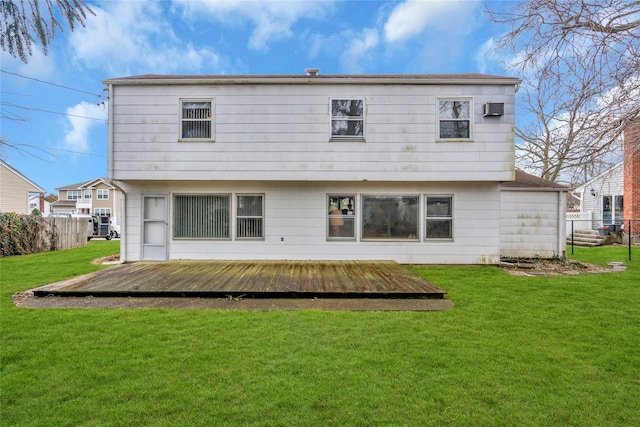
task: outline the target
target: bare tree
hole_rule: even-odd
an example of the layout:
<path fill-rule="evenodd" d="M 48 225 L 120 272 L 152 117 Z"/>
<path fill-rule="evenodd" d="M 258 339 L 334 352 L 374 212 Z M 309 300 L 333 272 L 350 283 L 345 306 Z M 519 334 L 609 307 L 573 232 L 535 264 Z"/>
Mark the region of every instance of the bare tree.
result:
<path fill-rule="evenodd" d="M 525 124 L 519 123 L 517 135 L 524 142 L 517 148 L 518 163 L 548 179 L 563 181 L 583 181 L 598 173 L 612 152 L 620 149 L 620 138 L 626 125 L 640 116 L 640 0 L 602 0 L 597 2 L 549 0 L 530 0 L 512 3 L 507 11 L 487 10 L 493 22 L 510 25 L 511 30 L 498 40 L 496 48 L 517 51 L 511 66 L 524 80 L 519 117 L 533 117 L 532 122 Z"/>
<path fill-rule="evenodd" d="M 55 0 L 55 7 L 53 0 L 22 0 L 18 1 L 0 0 L 0 10 L 2 17 L 0 24 L 0 47 L 15 58 L 19 58 L 26 63 L 33 52 L 31 44 L 35 41 L 39 42 L 44 53 L 48 53 L 48 46 L 55 35 L 56 29 L 63 31 L 59 18 L 65 20 L 73 32 L 76 24 L 84 25 L 87 14 L 94 14 L 83 0 Z"/>

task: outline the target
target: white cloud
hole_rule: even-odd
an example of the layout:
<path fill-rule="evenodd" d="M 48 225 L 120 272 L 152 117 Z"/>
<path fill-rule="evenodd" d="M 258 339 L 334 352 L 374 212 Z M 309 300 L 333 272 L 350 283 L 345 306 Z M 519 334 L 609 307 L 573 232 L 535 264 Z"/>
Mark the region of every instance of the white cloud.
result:
<path fill-rule="evenodd" d="M 468 29 L 470 21 L 473 17 L 480 2 L 470 1 L 438 1 L 408 0 L 394 8 L 384 26 L 385 40 L 389 43 L 399 42 L 419 35 L 428 27 L 450 35 L 450 40 L 455 41 L 457 35 L 464 32 Z"/>
<path fill-rule="evenodd" d="M 219 22 L 227 26 L 233 27 L 250 22 L 254 29 L 248 40 L 248 48 L 257 51 L 267 51 L 269 43 L 288 38 L 293 36 L 292 26 L 301 19 L 319 19 L 325 16 L 332 7 L 334 2 L 324 1 L 293 0 L 287 1 L 245 1 L 239 0 L 219 1 L 213 0 L 199 1 L 175 0 L 174 3 L 182 8 L 185 14 L 192 18 L 205 16 L 211 16 Z"/>
<path fill-rule="evenodd" d="M 497 52 L 495 45 L 495 40 L 492 36 L 482 44 L 478 50 L 475 57 L 479 73 L 487 73 L 487 70 L 493 66 L 498 65 L 503 70 L 514 59 L 507 56 L 502 52 Z"/>
<path fill-rule="evenodd" d="M 17 74 L 45 80 L 52 80 L 56 73 L 57 67 L 55 66 L 56 60 L 55 53 L 50 49 L 46 56 L 38 46 L 34 45 L 32 55 L 28 57 L 28 63 L 26 64 L 18 59 L 14 58 L 4 51 L 0 52 L 0 63 L 3 69 Z"/>
<path fill-rule="evenodd" d="M 378 33 L 376 29 L 364 29 L 361 33 L 353 37 L 348 47 L 341 56 L 341 61 L 346 70 L 353 73 L 361 73 L 363 70 L 361 63 L 366 60 L 370 55 L 370 51 L 378 45 Z"/>
<path fill-rule="evenodd" d="M 108 9 L 93 8 L 95 15 L 88 18 L 86 28 L 78 29 L 69 35 L 69 40 L 75 61 L 91 69 L 102 69 L 110 75 L 116 75 L 140 73 L 169 73 L 186 68 L 195 72 L 205 68 L 209 70 L 216 69 L 220 62 L 219 56 L 212 50 L 194 47 L 191 43 L 184 43 L 174 33 L 171 23 L 166 20 L 166 13 L 161 2 L 144 0 L 142 1 L 110 2 L 104 4 Z"/>
<path fill-rule="evenodd" d="M 96 118 L 107 121 L 107 112 L 105 107 L 83 101 L 82 102 L 66 109 L 67 119 L 69 123 L 70 127 L 65 136 L 65 148 L 77 152 L 90 152 L 90 131 L 96 127 L 106 125 L 102 121 L 86 119 L 86 117 Z"/>

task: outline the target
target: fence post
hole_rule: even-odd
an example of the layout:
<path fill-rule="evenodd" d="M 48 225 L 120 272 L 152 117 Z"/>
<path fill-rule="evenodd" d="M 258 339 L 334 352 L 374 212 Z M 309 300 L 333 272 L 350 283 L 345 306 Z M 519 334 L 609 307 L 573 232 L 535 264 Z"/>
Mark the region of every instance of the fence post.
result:
<path fill-rule="evenodd" d="M 628 221 L 628 233 L 627 231 L 628 237 L 628 260 L 631 261 L 632 255 L 631 249 L 632 245 L 631 242 L 632 238 L 631 231 L 631 224 L 632 220 L 630 218 Z"/>
<path fill-rule="evenodd" d="M 571 220 L 571 253 L 573 256 L 574 252 L 574 220 Z"/>

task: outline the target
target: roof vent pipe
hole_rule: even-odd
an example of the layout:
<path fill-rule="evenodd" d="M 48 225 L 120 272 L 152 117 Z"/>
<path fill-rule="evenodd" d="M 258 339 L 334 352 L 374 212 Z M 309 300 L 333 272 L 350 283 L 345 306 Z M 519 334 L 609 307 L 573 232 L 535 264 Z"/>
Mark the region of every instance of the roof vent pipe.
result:
<path fill-rule="evenodd" d="M 317 76 L 320 70 L 317 68 L 307 68 L 305 69 L 306 75 L 311 76 Z"/>

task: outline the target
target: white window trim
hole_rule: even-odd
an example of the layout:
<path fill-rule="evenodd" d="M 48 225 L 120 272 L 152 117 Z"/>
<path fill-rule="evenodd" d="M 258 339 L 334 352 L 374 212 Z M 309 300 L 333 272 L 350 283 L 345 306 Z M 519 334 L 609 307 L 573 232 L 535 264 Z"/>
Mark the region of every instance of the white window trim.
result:
<path fill-rule="evenodd" d="M 238 241 L 264 241 L 266 232 L 265 209 L 265 203 L 266 197 L 264 193 L 235 193 L 233 197 L 234 208 L 233 214 L 233 218 L 234 228 L 233 226 L 234 239 Z M 238 196 L 262 196 L 262 216 L 238 216 Z M 237 233 L 238 231 L 237 227 L 239 218 L 258 218 L 262 219 L 262 229 L 263 235 L 260 237 L 238 237 Z"/>
<path fill-rule="evenodd" d="M 111 208 L 94 208 L 94 214 L 97 215 L 102 216 L 106 216 L 111 217 Z M 101 212 L 105 211 L 104 212 L 104 213 Z"/>
<path fill-rule="evenodd" d="M 343 96 L 339 97 L 333 97 L 329 99 L 329 141 L 366 141 L 366 131 L 367 125 L 366 121 L 367 109 L 367 105 L 366 98 L 361 96 Z M 334 117 L 332 111 L 332 105 L 334 100 L 362 100 L 363 104 L 363 114 L 362 118 L 363 128 L 363 132 L 362 136 L 337 135 L 333 135 L 332 130 L 333 129 L 332 124 Z M 349 120 L 347 119 L 340 119 L 343 120 Z"/>
<path fill-rule="evenodd" d="M 77 201 L 78 200 L 82 200 L 82 191 L 80 190 L 68 190 L 67 193 L 67 200 L 73 200 Z M 71 196 L 72 192 L 73 194 L 77 194 L 77 197 L 72 198 Z"/>
<path fill-rule="evenodd" d="M 234 230 L 235 228 L 233 224 L 234 218 L 234 193 L 219 192 L 221 193 L 192 193 L 172 193 L 171 198 L 171 207 L 170 205 L 171 212 L 171 226 L 171 237 L 173 240 L 186 241 L 201 241 L 218 242 L 223 241 L 227 242 L 233 240 Z M 176 198 L 182 196 L 221 196 L 229 198 L 228 208 L 229 210 L 229 218 L 228 231 L 229 237 L 182 237 L 176 236 L 176 231 L 175 202 Z"/>
<path fill-rule="evenodd" d="M 372 193 L 360 194 L 359 201 L 360 204 L 359 209 L 361 213 L 359 224 L 360 241 L 365 242 L 392 242 L 419 243 L 421 240 L 423 223 L 420 219 L 422 215 L 422 195 L 411 193 L 387 193 L 384 192 L 380 193 Z M 417 226 L 416 233 L 414 238 L 391 238 L 369 237 L 364 236 L 364 205 L 365 204 L 364 199 L 370 197 L 412 197 L 417 198 Z"/>
<path fill-rule="evenodd" d="M 424 210 L 423 216 L 424 222 L 424 241 L 427 242 L 450 241 L 454 240 L 455 231 L 454 224 L 454 208 L 455 198 L 453 194 L 424 194 L 423 198 Z M 447 197 L 451 198 L 451 217 L 428 217 L 427 206 L 428 199 L 434 197 Z M 451 237 L 445 238 L 431 238 L 427 236 L 427 222 L 429 219 L 433 220 L 444 219 L 451 220 Z"/>
<path fill-rule="evenodd" d="M 435 106 L 436 114 L 436 134 L 435 134 L 437 142 L 472 142 L 474 139 L 474 105 L 472 97 L 437 97 Z M 441 138 L 440 135 L 440 121 L 441 123 L 439 105 L 441 101 L 469 101 L 469 138 Z M 449 119 L 441 119 L 444 120 L 451 120 Z"/>
<path fill-rule="evenodd" d="M 98 189 L 97 188 L 96 193 L 97 200 L 109 200 L 109 190 L 107 189 Z M 103 193 L 103 197 L 99 196 Z M 106 197 L 104 197 L 104 194 L 106 194 Z"/>
<path fill-rule="evenodd" d="M 357 236 L 359 227 L 358 214 L 359 201 L 357 193 L 343 192 L 344 193 L 336 192 L 327 194 L 325 199 L 326 233 L 326 240 L 334 242 L 334 241 L 343 242 L 348 241 L 352 242 L 357 240 Z M 353 236 L 330 236 L 330 230 L 332 218 L 328 209 L 329 205 L 329 201 L 331 198 L 342 197 L 351 197 L 354 201 L 353 211 L 351 215 L 343 215 L 345 214 L 336 215 L 336 219 L 353 219 Z"/>
<path fill-rule="evenodd" d="M 178 109 L 178 142 L 215 142 L 215 119 L 216 115 L 214 98 L 179 98 Z M 187 102 L 211 102 L 211 117 L 210 124 L 211 128 L 210 130 L 211 138 L 183 138 L 182 133 L 183 117 L 182 119 L 183 103 Z"/>

